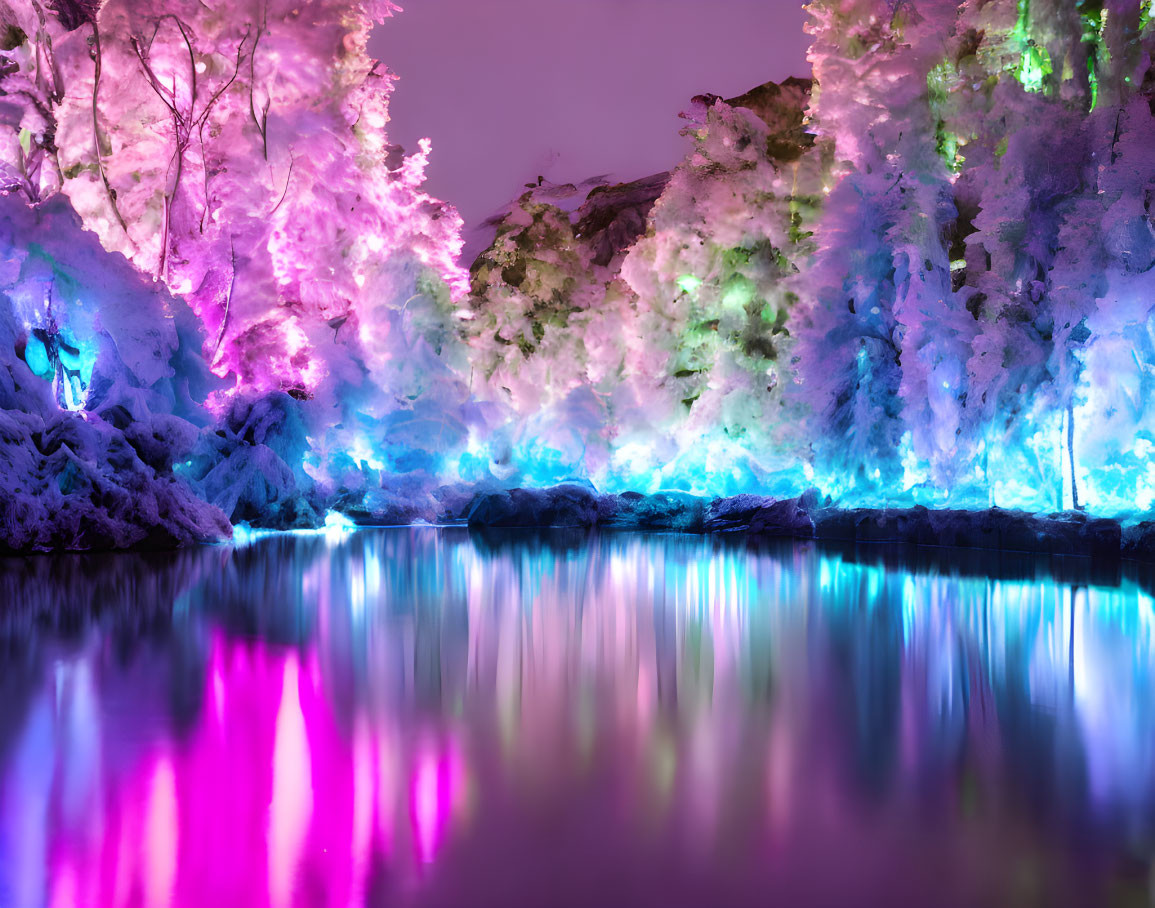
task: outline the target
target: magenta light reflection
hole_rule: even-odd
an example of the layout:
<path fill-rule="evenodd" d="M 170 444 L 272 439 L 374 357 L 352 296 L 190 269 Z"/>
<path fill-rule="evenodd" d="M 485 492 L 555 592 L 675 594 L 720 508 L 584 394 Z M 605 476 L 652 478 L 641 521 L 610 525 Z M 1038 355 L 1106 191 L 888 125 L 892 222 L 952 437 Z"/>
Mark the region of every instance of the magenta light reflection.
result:
<path fill-rule="evenodd" d="M 273 793 L 269 816 L 269 874 L 270 902 L 273 907 L 291 905 L 295 873 L 301 850 L 305 841 L 313 808 L 310 756 L 299 692 L 300 683 L 298 661 L 294 653 L 285 660 L 281 699 L 276 722 L 276 740 L 273 757 Z"/>
<path fill-rule="evenodd" d="M 163 906 L 171 904 L 176 880 L 179 842 L 178 837 L 178 805 L 173 764 L 166 756 L 162 756 L 155 765 L 151 779 L 145 837 L 146 863 L 146 879 L 145 892 L 147 905 Z"/>
<path fill-rule="evenodd" d="M 425 864 L 432 863 L 443 843 L 456 798 L 460 789 L 454 748 L 435 750 L 428 745 L 418 757 L 412 774 L 410 795 L 415 853 L 418 860 Z"/>
<path fill-rule="evenodd" d="M 371 891 L 371 875 L 385 864 L 393 877 L 422 877 L 444 845 L 465 788 L 462 756 L 453 737 L 415 739 L 400 733 L 390 716 L 358 716 L 346 733 L 336 720 L 316 655 L 212 636 L 203 680 L 204 720 L 185 739 L 134 738 L 118 725 L 120 713 L 71 681 L 84 681 L 91 666 L 55 677 L 68 682 L 59 698 L 48 688 L 36 702 L 9 764 L 2 791 L 7 820 L 0 830 L 0 905 L 62 908 L 77 906 L 197 906 L 216 903 L 270 906 L 361 904 Z M 65 818 L 58 806 L 65 787 L 70 801 L 91 804 L 92 810 Z M 411 835 L 412 858 L 400 860 L 394 842 Z M 147 689 L 134 695 L 144 708 L 160 692 Z M 79 746 L 61 750 L 64 738 Z"/>

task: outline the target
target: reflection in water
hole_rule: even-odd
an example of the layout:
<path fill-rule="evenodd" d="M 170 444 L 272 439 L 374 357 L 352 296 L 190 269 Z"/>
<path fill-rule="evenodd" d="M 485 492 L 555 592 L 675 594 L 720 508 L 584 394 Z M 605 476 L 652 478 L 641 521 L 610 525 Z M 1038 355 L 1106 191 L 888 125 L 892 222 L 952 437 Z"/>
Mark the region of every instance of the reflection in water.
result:
<path fill-rule="evenodd" d="M 997 561 L 976 566 L 946 560 L 912 567 L 799 545 L 759 549 L 684 536 L 506 537 L 420 528 L 259 538 L 240 548 L 207 548 L 174 556 L 16 559 L 1 566 L 0 666 L 0 905 L 39 905 L 662 904 L 763 904 L 774 895 L 805 903 L 1147 903 L 1155 833 L 1155 612 L 1147 586 L 1135 577 L 1079 575 L 1088 565 Z"/>

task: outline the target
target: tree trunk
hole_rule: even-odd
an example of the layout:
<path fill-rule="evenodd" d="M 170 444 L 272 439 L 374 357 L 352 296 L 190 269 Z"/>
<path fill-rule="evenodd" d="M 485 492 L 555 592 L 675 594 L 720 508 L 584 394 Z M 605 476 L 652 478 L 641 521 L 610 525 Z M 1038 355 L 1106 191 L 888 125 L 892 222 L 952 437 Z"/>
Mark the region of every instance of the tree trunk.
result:
<path fill-rule="evenodd" d="M 1075 434 L 1073 404 L 1068 404 L 1067 413 L 1067 443 L 1072 495 L 1073 510 L 1081 510 L 1079 502 L 1075 465 L 1074 446 Z"/>

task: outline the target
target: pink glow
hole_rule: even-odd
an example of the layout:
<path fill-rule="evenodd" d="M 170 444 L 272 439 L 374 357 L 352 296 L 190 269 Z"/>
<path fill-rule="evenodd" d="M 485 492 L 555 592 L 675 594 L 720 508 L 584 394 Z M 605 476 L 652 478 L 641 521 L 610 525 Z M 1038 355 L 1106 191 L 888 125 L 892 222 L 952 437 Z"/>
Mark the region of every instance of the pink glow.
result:
<path fill-rule="evenodd" d="M 84 903 L 80 897 L 76 868 L 68 860 L 61 860 L 54 865 L 53 872 L 53 882 L 51 894 L 50 908 L 71 908 Z"/>
<path fill-rule="evenodd" d="M 455 794 L 454 778 L 452 762 L 448 754 L 426 750 L 418 758 L 411 781 L 411 803 L 414 843 L 417 856 L 420 861 L 427 864 L 433 861 L 443 843 Z"/>
<path fill-rule="evenodd" d="M 379 733 L 375 741 L 376 761 L 376 804 L 377 824 L 375 830 L 381 853 L 388 858 L 393 856 L 395 849 L 395 821 L 401 799 L 398 760 L 399 756 L 396 747 L 392 745 L 387 733 Z"/>
<path fill-rule="evenodd" d="M 156 764 L 151 781 L 144 843 L 145 849 L 145 904 L 151 906 L 164 906 L 171 903 L 176 879 L 179 840 L 178 833 L 178 807 L 176 795 L 174 771 L 171 761 L 163 756 Z"/>
<path fill-rule="evenodd" d="M 20 807 L 13 827 L 0 832 L 16 846 L 20 903 L 64 906 L 242 905 L 273 906 L 361 904 L 366 900 L 375 868 L 387 863 L 390 874 L 417 879 L 442 849 L 464 790 L 464 760 L 455 745 L 420 746 L 392 727 L 358 719 L 348 732 L 336 721 L 323 665 L 315 653 L 305 656 L 214 634 L 209 644 L 203 684 L 204 720 L 185 740 L 122 741 L 108 711 L 84 707 L 83 697 L 64 701 L 67 709 L 54 719 L 46 698 L 41 718 L 26 727 L 21 763 L 5 778 L 4 798 Z M 53 791 L 67 777 L 83 787 L 69 797 L 99 799 L 101 807 L 69 821 L 54 820 Z M 58 750 L 57 729 L 85 718 L 93 726 L 83 732 L 93 743 L 87 748 Z M 133 695 L 140 708 L 151 709 L 149 691 Z M 413 841 L 412 851 L 396 852 L 397 836 Z M 84 759 L 92 771 L 81 773 L 75 761 Z M 317 902 L 321 879 L 325 898 Z"/>
<path fill-rule="evenodd" d="M 365 901 L 365 885 L 371 865 L 374 812 L 376 808 L 376 793 L 373 776 L 373 766 L 372 739 L 363 723 L 359 723 L 354 733 L 353 750 L 353 816 L 351 846 L 352 895 L 359 904 Z"/>
<path fill-rule="evenodd" d="M 276 734 L 273 758 L 273 793 L 269 819 L 269 877 L 270 901 L 273 906 L 292 905 L 295 872 L 313 808 L 309 748 L 299 694 L 298 663 L 295 655 L 290 655 L 285 663 L 282 698 L 276 721 Z"/>
<path fill-rule="evenodd" d="M 69 75 L 67 96 L 55 111 L 63 191 L 102 243 L 186 298 L 206 327 L 204 351 L 217 374 L 236 377 L 238 391 L 315 390 L 328 375 L 361 363 L 377 369 L 382 351 L 360 349 L 356 325 L 383 328 L 382 313 L 402 324 L 404 303 L 428 282 L 458 300 L 468 291 L 468 276 L 459 265 L 461 220 L 455 211 L 422 191 L 430 150 L 428 140 L 399 162 L 389 157 L 388 108 L 394 77 L 366 54 L 369 29 L 397 9 L 388 2 L 319 1 L 302 17 L 295 4 L 261 3 L 259 38 L 249 19 L 259 14 L 242 3 L 228 16 L 210 5 L 173 1 L 160 21 L 153 0 L 108 0 L 99 6 L 101 88 L 98 106 L 105 151 L 97 162 L 91 132 L 94 77 L 91 25 L 55 38 L 54 51 Z M 383 351 L 387 362 L 405 355 L 404 343 Z M 151 33 L 157 20 L 161 26 L 143 49 L 132 37 Z M 351 328 L 337 339 L 333 325 L 347 320 Z M 181 28 L 192 36 L 192 59 Z"/>

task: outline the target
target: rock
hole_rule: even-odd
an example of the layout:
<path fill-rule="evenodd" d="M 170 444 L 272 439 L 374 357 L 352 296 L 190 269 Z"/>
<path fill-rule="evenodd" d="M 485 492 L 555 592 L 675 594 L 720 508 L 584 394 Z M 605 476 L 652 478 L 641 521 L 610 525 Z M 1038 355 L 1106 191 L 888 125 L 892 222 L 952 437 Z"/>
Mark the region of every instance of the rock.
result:
<path fill-rule="evenodd" d="M 769 127 L 769 151 L 772 156 L 784 162 L 795 161 L 813 145 L 814 137 L 808 130 L 805 115 L 812 88 L 812 80 L 792 76 L 781 83 L 768 82 L 734 98 L 724 101 L 728 106 L 750 110 Z"/>
<path fill-rule="evenodd" d="M 1155 561 L 1155 521 L 1148 520 L 1124 526 L 1121 532 L 1121 549 L 1124 557 L 1140 561 Z"/>
<path fill-rule="evenodd" d="M 1091 518 L 1080 512 L 1046 515 L 1037 515 L 995 508 L 980 511 L 954 510 L 932 511 L 920 506 L 907 509 L 820 509 L 813 512 L 816 538 L 871 543 L 893 543 L 958 547 L 1050 554 L 1088 555 L 1099 557 L 1119 557 L 1121 550 L 1121 527 L 1115 520 Z"/>
<path fill-rule="evenodd" d="M 772 505 L 776 500 L 769 497 L 750 494 L 742 494 L 734 497 L 716 499 L 710 503 L 705 515 L 704 528 L 706 532 L 715 533 L 740 532 L 748 529 L 755 513 L 760 509 Z"/>
<path fill-rule="evenodd" d="M 809 513 L 814 524 L 814 534 L 816 538 L 841 541 L 854 541 L 856 537 L 856 511 L 829 507 L 815 510 Z"/>
<path fill-rule="evenodd" d="M 749 493 L 708 502 L 688 493 L 672 491 L 646 495 L 635 492 L 598 496 L 590 484 L 574 482 L 539 490 L 486 491 L 475 496 L 467 512 L 470 527 L 590 528 L 596 525 L 609 529 L 703 532 L 726 534 L 745 532 L 752 536 L 806 538 L 853 543 L 893 544 L 1012 551 L 1038 554 L 1092 556 L 1103 562 L 1124 556 L 1155 561 L 1155 520 L 1124 527 L 1116 520 L 1092 517 L 1080 511 L 1040 515 L 996 508 L 981 510 L 931 510 L 925 507 L 840 509 L 832 507 L 816 488 L 808 490 L 797 498 L 778 500 Z"/>
<path fill-rule="evenodd" d="M 1119 558 L 1122 554 L 1122 527 L 1118 521 L 1107 519 L 1096 519 L 1087 521 L 1083 535 L 1083 539 L 1087 543 L 1086 548 L 1092 556 L 1112 558 Z"/>
<path fill-rule="evenodd" d="M 576 236 L 590 248 L 594 265 L 607 266 L 646 232 L 648 215 L 669 182 L 670 173 L 660 173 L 631 183 L 599 187 L 591 191 L 577 213 Z"/>
<path fill-rule="evenodd" d="M 439 487 L 433 491 L 433 496 L 437 504 L 437 512 L 434 518 L 435 523 L 458 523 L 466 520 L 473 502 L 477 496 L 477 490 L 463 483 Z"/>
<path fill-rule="evenodd" d="M 801 506 L 801 499 L 785 499 L 760 508 L 752 515 L 748 531 L 753 535 L 807 538 L 814 536 L 815 525 L 807 510 Z"/>
<path fill-rule="evenodd" d="M 598 518 L 598 498 L 589 487 L 573 482 L 546 489 L 520 489 L 482 493 L 474 501 L 469 511 L 468 522 L 471 527 L 594 527 Z"/>
<path fill-rule="evenodd" d="M 687 493 L 672 491 L 656 493 L 648 496 L 629 492 L 613 496 L 604 496 L 599 503 L 598 525 L 617 529 L 660 530 L 700 533 L 704 528 L 708 500 Z"/>

